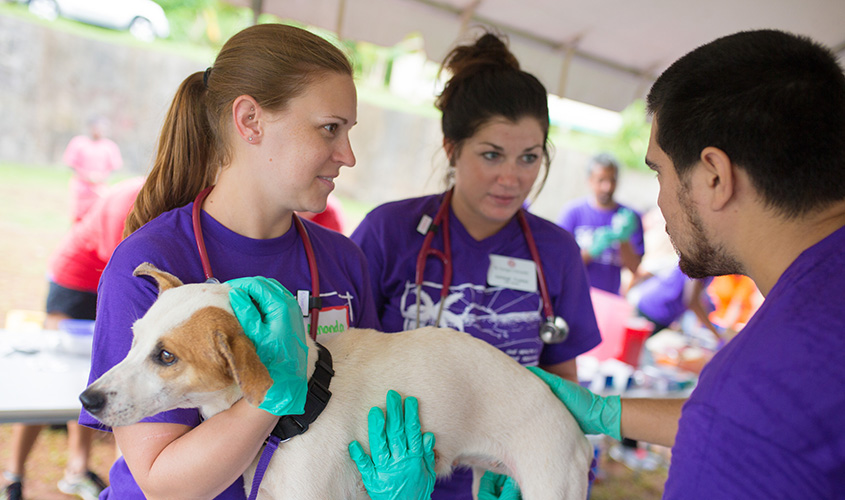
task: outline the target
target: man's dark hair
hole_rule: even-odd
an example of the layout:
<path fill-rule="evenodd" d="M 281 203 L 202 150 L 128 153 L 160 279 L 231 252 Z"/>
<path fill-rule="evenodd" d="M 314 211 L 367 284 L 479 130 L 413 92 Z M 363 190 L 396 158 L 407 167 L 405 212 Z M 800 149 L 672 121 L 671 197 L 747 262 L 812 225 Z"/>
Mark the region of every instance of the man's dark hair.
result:
<path fill-rule="evenodd" d="M 744 169 L 768 206 L 789 217 L 796 217 L 845 199 L 845 76 L 835 57 L 829 49 L 805 37 L 774 30 L 762 30 L 736 33 L 699 47 L 673 63 L 655 82 L 648 96 L 648 109 L 658 122 L 657 143 L 672 161 L 681 180 L 699 160 L 701 151 L 709 145 L 723 150 L 735 164 Z"/>

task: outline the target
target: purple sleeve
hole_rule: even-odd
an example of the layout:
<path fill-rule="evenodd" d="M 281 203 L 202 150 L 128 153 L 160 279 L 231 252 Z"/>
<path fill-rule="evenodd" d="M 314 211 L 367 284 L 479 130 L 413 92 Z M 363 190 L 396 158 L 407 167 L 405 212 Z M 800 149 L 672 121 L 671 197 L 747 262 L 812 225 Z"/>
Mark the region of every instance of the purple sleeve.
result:
<path fill-rule="evenodd" d="M 374 229 L 373 218 L 369 215 L 363 219 L 350 236 L 351 240 L 361 249 L 367 262 L 371 293 L 373 297 L 374 310 L 376 315 L 380 315 L 386 299 L 386 295 L 382 287 L 383 281 L 380 277 L 381 272 L 384 268 L 383 258 L 384 254 L 383 243 L 386 239 L 378 237 L 378 232 Z"/>
<path fill-rule="evenodd" d="M 565 233 L 564 238 L 553 245 L 542 245 L 537 237 L 548 285 L 554 304 L 555 314 L 566 320 L 570 328 L 570 338 L 561 344 L 545 346 L 540 359 L 541 364 L 554 364 L 570 360 L 598 345 L 601 341 L 601 337 L 594 314 L 586 271 L 580 256 L 580 251 L 571 234 Z"/>
<path fill-rule="evenodd" d="M 630 241 L 632 247 L 638 255 L 643 255 L 645 250 L 644 243 L 644 233 L 641 215 L 637 212 L 632 210 L 636 217 L 637 227 L 635 231 L 632 235 L 629 241 Z"/>

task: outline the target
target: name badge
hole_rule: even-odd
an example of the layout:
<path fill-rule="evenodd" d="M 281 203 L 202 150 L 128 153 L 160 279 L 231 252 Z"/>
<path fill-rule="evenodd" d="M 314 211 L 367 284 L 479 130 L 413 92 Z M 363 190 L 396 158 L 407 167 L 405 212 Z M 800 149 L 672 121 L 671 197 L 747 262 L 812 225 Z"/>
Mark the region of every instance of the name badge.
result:
<path fill-rule="evenodd" d="M 426 235 L 432 225 L 433 219 L 432 217 L 424 213 L 420 220 L 416 229 L 418 233 L 422 235 Z"/>
<path fill-rule="evenodd" d="M 348 306 L 335 306 L 321 309 L 318 316 L 317 333 L 318 339 L 333 335 L 342 333 L 349 329 L 349 311 Z M 305 318 L 305 325 L 306 333 L 310 332 L 311 316 Z"/>
<path fill-rule="evenodd" d="M 536 293 L 538 289 L 537 284 L 536 263 L 532 260 L 530 260 L 491 254 L 487 278 L 488 284 L 492 286 L 499 286 L 511 289 Z"/>

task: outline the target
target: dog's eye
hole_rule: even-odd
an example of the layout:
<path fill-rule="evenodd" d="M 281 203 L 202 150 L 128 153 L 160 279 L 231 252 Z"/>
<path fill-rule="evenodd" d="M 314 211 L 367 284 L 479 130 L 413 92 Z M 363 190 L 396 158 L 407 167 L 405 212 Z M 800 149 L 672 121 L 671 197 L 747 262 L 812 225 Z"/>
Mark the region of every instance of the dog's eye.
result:
<path fill-rule="evenodd" d="M 166 366 L 169 366 L 173 364 L 177 361 L 177 357 L 171 353 L 165 350 L 160 350 L 156 357 L 157 361 Z"/>

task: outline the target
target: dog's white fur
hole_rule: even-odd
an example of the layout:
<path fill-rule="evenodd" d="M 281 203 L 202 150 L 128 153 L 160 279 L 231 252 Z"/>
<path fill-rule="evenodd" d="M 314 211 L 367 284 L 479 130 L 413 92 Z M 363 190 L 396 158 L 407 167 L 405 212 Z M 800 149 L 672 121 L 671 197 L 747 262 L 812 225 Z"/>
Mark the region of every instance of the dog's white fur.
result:
<path fill-rule="evenodd" d="M 437 476 L 447 476 L 455 464 L 474 467 L 476 491 L 480 474 L 486 469 L 509 474 L 517 480 L 525 500 L 585 499 L 592 449 L 574 419 L 543 382 L 499 350 L 465 333 L 432 327 L 388 335 L 373 330 L 353 329 L 321 342 L 332 353 L 335 373 L 330 385 L 332 396 L 326 408 L 306 432 L 279 446 L 262 482 L 259 498 L 305 500 L 367 499 L 360 475 L 348 454 L 348 443 L 357 439 L 367 449 L 367 413 L 372 406 L 383 406 L 388 389 L 418 398 L 422 428 L 436 435 Z M 103 396 L 103 407 L 95 416 L 108 426 L 128 425 L 153 414 L 178 407 L 199 407 L 206 418 L 229 407 L 242 396 L 257 406 L 272 381 L 232 313 L 226 284 L 194 284 L 182 286 L 178 279 L 144 263 L 134 273 L 153 276 L 159 282 L 160 296 L 144 317 L 135 322 L 133 344 L 126 358 L 93 383 L 83 395 Z M 317 356 L 316 345 L 308 338 L 307 375 L 313 372 Z M 247 490 L 251 486 L 255 464 L 244 474 Z M 178 359 L 169 366 L 170 357 L 156 358 L 163 349 Z"/>

